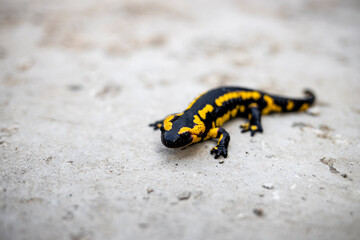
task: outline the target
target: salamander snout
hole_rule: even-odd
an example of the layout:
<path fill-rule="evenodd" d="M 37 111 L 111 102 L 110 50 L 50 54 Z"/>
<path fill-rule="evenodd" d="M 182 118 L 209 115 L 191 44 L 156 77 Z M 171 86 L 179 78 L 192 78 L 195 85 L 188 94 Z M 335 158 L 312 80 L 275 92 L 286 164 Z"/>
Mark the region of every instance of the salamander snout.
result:
<path fill-rule="evenodd" d="M 169 148 L 179 148 L 184 147 L 188 145 L 192 142 L 192 137 L 190 133 L 186 133 L 180 134 L 169 131 L 163 131 L 161 134 L 161 140 L 164 146 L 168 147 Z"/>

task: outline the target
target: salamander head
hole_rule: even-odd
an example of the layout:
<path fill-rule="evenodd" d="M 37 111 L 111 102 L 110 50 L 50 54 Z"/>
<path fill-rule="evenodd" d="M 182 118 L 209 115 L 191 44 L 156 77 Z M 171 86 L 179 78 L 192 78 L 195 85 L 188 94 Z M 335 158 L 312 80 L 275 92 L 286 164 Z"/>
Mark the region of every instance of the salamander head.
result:
<path fill-rule="evenodd" d="M 187 118 L 182 117 L 177 115 L 172 115 L 165 119 L 162 127 L 160 128 L 161 132 L 161 140 L 163 144 L 167 147 L 172 148 L 179 148 L 187 146 L 193 143 L 197 142 L 201 139 L 200 135 L 205 131 L 205 127 L 202 123 L 203 132 L 193 131 L 199 128 L 197 124 Z"/>

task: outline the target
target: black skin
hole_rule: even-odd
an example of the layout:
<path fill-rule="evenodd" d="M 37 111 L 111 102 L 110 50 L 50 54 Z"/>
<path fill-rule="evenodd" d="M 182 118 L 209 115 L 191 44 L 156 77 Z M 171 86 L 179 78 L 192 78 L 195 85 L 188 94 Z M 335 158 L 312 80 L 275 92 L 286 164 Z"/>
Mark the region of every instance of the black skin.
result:
<path fill-rule="evenodd" d="M 220 126 L 215 123 L 217 119 L 238 106 L 243 106 L 243 111 L 238 111 L 235 117 L 243 117 L 248 118 L 249 122 L 240 126 L 242 128 L 242 132 L 246 132 L 250 131 L 252 137 L 257 132 L 263 133 L 263 129 L 261 123 L 261 115 L 276 112 L 292 112 L 306 110 L 306 108 L 313 104 L 315 100 L 315 95 L 309 90 L 305 91 L 306 97 L 301 99 L 288 98 L 269 94 L 255 90 L 237 87 L 221 87 L 209 91 L 204 94 L 195 101 L 192 106 L 179 115 L 171 114 L 176 116 L 169 121 L 172 124 L 171 129 L 164 130 L 164 120 L 157 121 L 149 125 L 155 130 L 160 129 L 161 133 L 161 141 L 166 147 L 173 148 L 180 148 L 211 138 L 221 138 L 216 147 L 211 150 L 211 154 L 215 154 L 215 158 L 222 156 L 226 158 L 228 146 L 230 139 L 230 135 Z M 220 107 L 214 101 L 225 94 L 231 92 L 242 92 L 255 93 L 258 98 L 254 97 L 250 97 L 243 99 L 242 97 L 234 98 L 224 102 Z M 200 116 L 199 111 L 209 104 L 213 107 L 212 111 L 206 113 L 205 120 Z M 180 134 L 179 131 L 184 127 L 191 129 L 201 129 L 201 131 L 186 131 Z M 267 110 L 271 104 L 269 97 L 278 109 Z M 194 121 L 195 117 L 201 120 L 200 122 Z M 197 141 L 193 142 L 195 138 Z"/>

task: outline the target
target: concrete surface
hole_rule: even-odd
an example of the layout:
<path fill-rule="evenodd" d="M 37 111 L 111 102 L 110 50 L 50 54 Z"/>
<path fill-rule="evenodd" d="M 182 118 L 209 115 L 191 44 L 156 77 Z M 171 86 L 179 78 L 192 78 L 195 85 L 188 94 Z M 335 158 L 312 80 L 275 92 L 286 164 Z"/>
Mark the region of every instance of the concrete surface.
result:
<path fill-rule="evenodd" d="M 92 1 L 0 0 L 0 11 L 0 233 L 0 239 L 232 239 L 358 239 L 360 232 L 360 98 L 360 5 L 359 1 L 312 0 L 302 1 L 230 1 L 201 0 L 191 1 Z M 181 150 L 166 149 L 160 142 L 160 134 L 148 128 L 147 124 L 168 114 L 183 110 L 193 98 L 202 92 L 219 85 L 236 85 L 256 88 L 279 94 L 300 97 L 305 86 L 313 89 L 318 97 L 317 105 L 308 113 L 267 116 L 263 118 L 264 133 L 251 138 L 248 134 L 240 134 L 239 126 L 245 119 L 234 120 L 224 126 L 231 135 L 229 157 L 223 161 L 213 159 L 209 152 L 215 142 L 209 141 Z"/>

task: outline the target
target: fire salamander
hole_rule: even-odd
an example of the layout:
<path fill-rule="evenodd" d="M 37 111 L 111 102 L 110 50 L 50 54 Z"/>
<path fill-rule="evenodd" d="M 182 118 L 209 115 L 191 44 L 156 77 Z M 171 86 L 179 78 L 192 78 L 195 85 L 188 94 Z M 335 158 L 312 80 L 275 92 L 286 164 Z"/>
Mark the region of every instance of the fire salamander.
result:
<path fill-rule="evenodd" d="M 264 132 L 261 123 L 261 115 L 273 113 L 303 111 L 309 108 L 315 101 L 315 95 L 309 90 L 305 90 L 306 97 L 301 99 L 288 98 L 269 94 L 259 91 L 237 87 L 220 87 L 204 93 L 197 97 L 183 112 L 169 115 L 163 120 L 148 125 L 156 130 L 161 129 L 161 141 L 166 147 L 173 148 L 180 148 L 188 146 L 192 144 L 214 138 L 218 138 L 217 146 L 211 149 L 211 154 L 215 154 L 215 159 L 220 156 L 227 157 L 227 150 L 230 139 L 229 133 L 221 126 L 230 119 L 237 117 L 244 117 L 248 119 L 247 123 L 241 125 L 242 132 L 250 131 L 252 137 L 257 132 Z"/>

